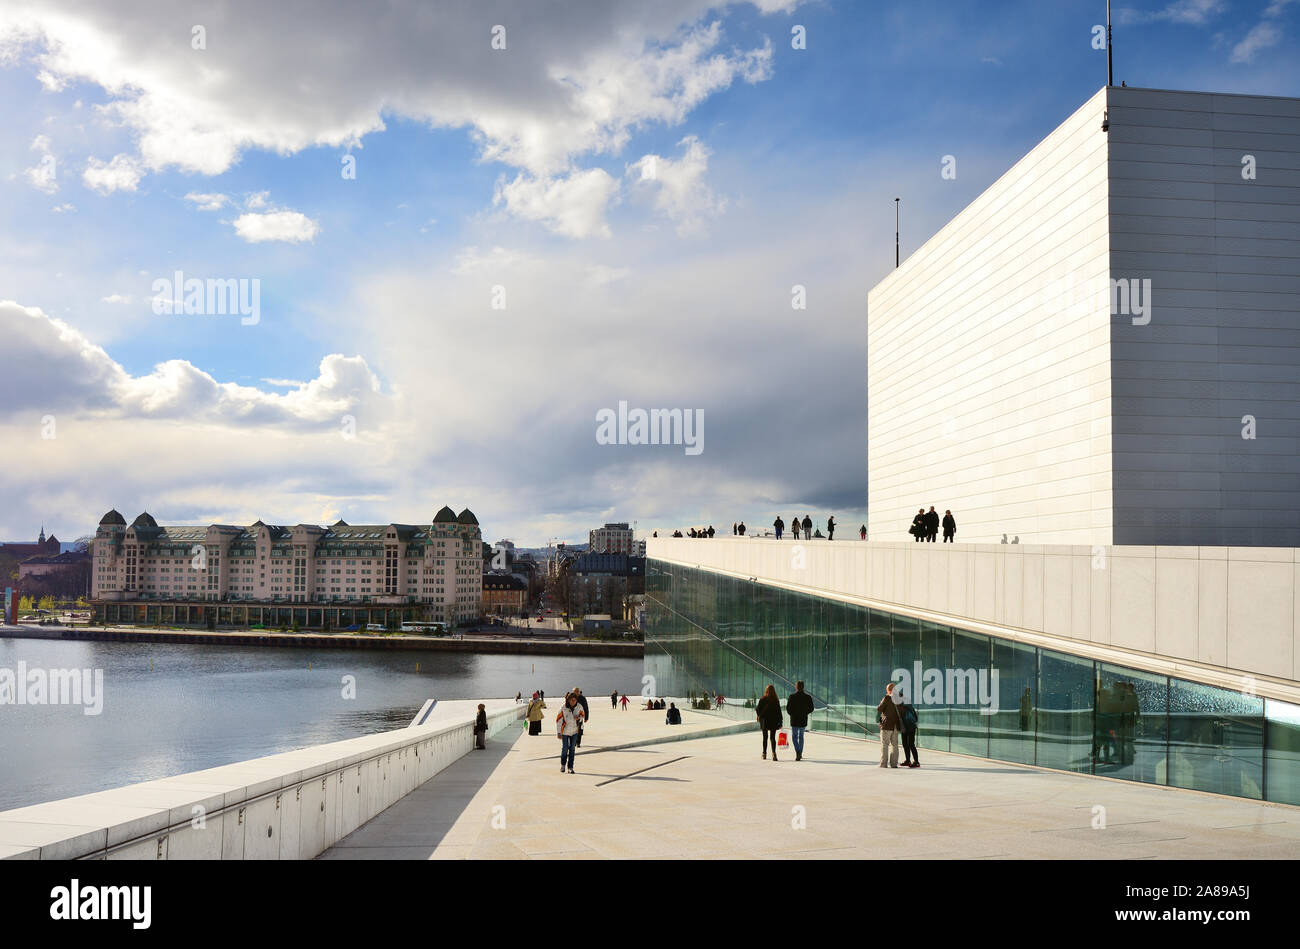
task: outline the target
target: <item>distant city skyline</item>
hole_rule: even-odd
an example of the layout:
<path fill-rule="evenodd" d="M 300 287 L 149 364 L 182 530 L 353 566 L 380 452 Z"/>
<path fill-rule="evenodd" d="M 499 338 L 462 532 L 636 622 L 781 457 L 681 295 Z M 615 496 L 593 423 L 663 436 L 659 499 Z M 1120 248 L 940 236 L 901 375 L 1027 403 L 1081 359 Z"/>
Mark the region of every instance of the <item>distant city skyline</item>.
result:
<path fill-rule="evenodd" d="M 354 4 L 320 3 L 311 17 L 245 0 L 215 19 L 204 6 L 128 0 L 102 9 L 68 0 L 15 1 L 0 9 L 0 193 L 0 537 L 34 538 L 41 524 L 66 540 L 92 532 L 103 510 L 147 511 L 170 525 L 249 524 L 268 513 L 296 523 L 371 522 L 397 512 L 419 524 L 448 496 L 481 513 L 486 532 L 533 548 L 619 520 L 638 521 L 638 535 L 698 527 L 767 529 L 777 514 L 835 518 L 847 541 L 866 518 L 866 294 L 894 265 L 894 198 L 901 197 L 902 255 L 912 252 L 1106 83 L 1105 53 L 1093 45 L 1101 1 L 865 4 L 779 0 L 437 5 L 398 2 L 383 19 Z M 1300 1 L 1117 3 L 1114 80 L 1132 86 L 1300 96 Z M 638 432 L 636 413 L 666 421 Z M 944 372 L 918 352 L 918 371 Z M 949 498 L 916 498 L 943 510 Z"/>

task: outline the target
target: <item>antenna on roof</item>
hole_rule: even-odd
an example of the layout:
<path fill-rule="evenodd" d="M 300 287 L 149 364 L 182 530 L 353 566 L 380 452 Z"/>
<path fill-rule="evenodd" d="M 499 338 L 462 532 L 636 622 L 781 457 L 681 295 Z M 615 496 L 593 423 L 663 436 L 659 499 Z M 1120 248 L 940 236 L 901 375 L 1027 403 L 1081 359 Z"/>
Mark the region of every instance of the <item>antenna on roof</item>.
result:
<path fill-rule="evenodd" d="M 899 206 L 900 198 L 896 197 L 895 199 L 896 207 L 896 261 L 895 265 L 897 270 L 900 262 L 899 249 Z"/>
<path fill-rule="evenodd" d="M 1107 22 L 1106 29 L 1107 61 L 1108 77 L 1107 86 L 1113 86 L 1113 59 L 1112 40 L 1111 11 L 1110 0 L 1107 0 Z"/>

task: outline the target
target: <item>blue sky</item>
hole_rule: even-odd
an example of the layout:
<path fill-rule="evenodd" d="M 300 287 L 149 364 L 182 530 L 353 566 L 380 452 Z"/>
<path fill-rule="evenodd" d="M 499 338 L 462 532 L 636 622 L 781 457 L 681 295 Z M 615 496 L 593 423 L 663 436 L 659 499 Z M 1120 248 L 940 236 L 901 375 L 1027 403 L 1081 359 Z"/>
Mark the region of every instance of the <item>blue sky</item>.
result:
<path fill-rule="evenodd" d="M 616 519 L 662 529 L 807 513 L 857 527 L 865 502 L 865 294 L 892 264 L 893 196 L 903 197 L 903 253 L 913 250 L 1105 83 L 1105 54 L 1090 45 L 1105 3 L 670 2 L 395 5 L 383 21 L 350 7 L 168 4 L 10 3 L 0 14 L 0 190 L 0 325 L 0 448 L 23 463 L 0 472 L 0 537 L 24 539 L 43 524 L 68 538 L 90 530 L 108 507 L 173 523 L 426 519 L 444 503 L 476 510 L 488 535 L 534 545 Z M 1146 87 L 1300 96 L 1300 2 L 1181 1 L 1116 5 L 1115 80 Z M 672 446 L 598 446 L 594 413 L 618 403 L 704 411 L 706 450 L 693 457 Z M 151 285 L 178 269 L 193 277 L 260 281 L 260 319 L 154 313 Z M 807 287 L 808 310 L 790 310 L 792 285 Z M 493 25 L 506 25 L 506 50 L 489 48 Z M 956 180 L 939 177 L 942 156 L 956 156 Z M 790 48 L 793 26 L 805 28 L 807 49 Z M 192 49 L 192 25 L 204 25 L 206 49 Z M 355 180 L 339 175 L 346 154 L 356 158 Z M 506 289 L 506 309 L 489 306 L 495 286 Z M 659 173 L 642 180 L 647 155 Z"/>

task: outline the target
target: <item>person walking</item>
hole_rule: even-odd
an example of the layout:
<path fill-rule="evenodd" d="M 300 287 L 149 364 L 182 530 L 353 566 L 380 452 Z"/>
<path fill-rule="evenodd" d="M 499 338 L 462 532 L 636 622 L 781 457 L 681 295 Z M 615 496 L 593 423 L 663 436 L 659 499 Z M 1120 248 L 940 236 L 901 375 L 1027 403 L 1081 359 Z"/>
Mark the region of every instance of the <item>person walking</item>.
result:
<path fill-rule="evenodd" d="M 618 700 L 618 694 L 617 690 L 611 691 L 611 707 L 617 710 Z"/>
<path fill-rule="evenodd" d="M 778 514 L 773 524 L 777 541 L 778 540 L 782 539 L 782 536 L 785 524 L 780 515 Z"/>
<path fill-rule="evenodd" d="M 581 730 L 583 713 L 574 693 L 570 692 L 566 696 L 564 703 L 557 717 L 557 737 L 561 739 L 560 767 L 561 773 L 565 773 L 567 757 L 567 772 L 574 774 L 574 761 L 577 744 L 577 737 Z"/>
<path fill-rule="evenodd" d="M 802 526 L 805 540 L 812 539 L 812 522 L 810 516 L 805 515 L 802 521 Z"/>
<path fill-rule="evenodd" d="M 792 538 L 796 541 L 800 539 L 800 533 L 801 527 L 799 518 L 796 516 L 792 517 L 791 524 Z"/>
<path fill-rule="evenodd" d="M 589 706 L 587 698 L 583 695 L 581 689 L 576 686 L 572 690 L 583 711 L 583 721 L 579 728 L 577 739 L 575 743 L 576 747 L 581 747 L 582 739 L 585 728 L 585 724 L 589 719 Z"/>
<path fill-rule="evenodd" d="M 925 514 L 927 529 L 926 540 L 929 542 L 934 542 L 937 536 L 940 524 L 940 517 L 932 505 L 930 511 Z"/>
<path fill-rule="evenodd" d="M 866 539 L 867 533 L 867 529 L 864 523 L 860 528 L 860 536 L 863 541 L 867 540 Z"/>
<path fill-rule="evenodd" d="M 943 532 L 943 542 L 948 543 L 955 542 L 956 523 L 951 511 L 946 509 L 942 522 Z"/>
<path fill-rule="evenodd" d="M 543 719 L 543 710 L 547 707 L 544 701 L 537 692 L 535 692 L 526 712 L 526 717 L 529 723 L 529 736 L 541 735 L 541 727 Z"/>
<path fill-rule="evenodd" d="M 909 532 L 913 535 L 916 542 L 920 542 L 924 539 L 927 529 L 927 524 L 923 507 L 918 510 L 918 514 L 914 518 Z"/>
<path fill-rule="evenodd" d="M 623 712 L 627 710 L 629 703 L 627 696 L 624 694 L 622 694 L 620 701 Z"/>
<path fill-rule="evenodd" d="M 881 729 L 881 754 L 880 767 L 898 768 L 899 735 L 901 716 L 893 695 L 895 684 L 891 681 L 886 687 L 886 694 L 877 707 L 878 723 Z"/>
<path fill-rule="evenodd" d="M 828 518 L 827 527 L 827 540 L 833 540 L 833 536 L 835 528 L 835 522 L 833 516 Z"/>
<path fill-rule="evenodd" d="M 488 724 L 484 703 L 479 703 L 473 731 L 475 739 L 475 750 L 486 750 L 485 739 Z"/>
<path fill-rule="evenodd" d="M 777 732 L 782 726 L 781 706 L 773 684 L 769 684 L 756 705 L 756 716 L 763 734 L 763 759 L 766 760 L 768 741 L 770 736 L 773 762 L 777 760 Z"/>
<path fill-rule="evenodd" d="M 901 714 L 902 742 L 904 753 L 904 767 L 920 767 L 916 743 L 916 737 L 919 719 L 917 711 L 913 705 L 909 703 L 900 688 L 895 692 Z"/>
<path fill-rule="evenodd" d="M 804 746 L 804 735 L 809 715 L 813 712 L 814 706 L 813 700 L 804 690 L 804 682 L 800 679 L 796 684 L 796 690 L 787 699 L 786 708 L 789 718 L 793 746 L 796 756 L 796 761 L 802 760 L 802 754 Z"/>

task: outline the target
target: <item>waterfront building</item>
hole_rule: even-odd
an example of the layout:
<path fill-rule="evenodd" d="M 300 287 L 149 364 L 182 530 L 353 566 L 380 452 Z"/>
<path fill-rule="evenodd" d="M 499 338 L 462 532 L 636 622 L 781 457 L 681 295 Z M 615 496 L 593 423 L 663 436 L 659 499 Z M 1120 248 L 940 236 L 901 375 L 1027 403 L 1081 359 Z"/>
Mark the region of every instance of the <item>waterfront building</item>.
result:
<path fill-rule="evenodd" d="M 919 711 L 919 746 L 1081 773 L 1300 805 L 1300 214 L 1300 99 L 1104 88 L 874 288 L 868 296 L 868 539 L 810 545 L 764 538 L 652 539 L 648 542 L 646 668 L 661 695 L 720 691 L 740 718 L 769 682 L 784 696 L 802 678 L 816 705 L 813 727 L 865 739 L 878 736 L 875 709 L 889 681 L 899 682 Z M 912 542 L 906 531 L 919 506 L 956 515 L 956 544 Z"/>
<path fill-rule="evenodd" d="M 474 514 L 466 508 L 459 515 L 444 506 L 428 524 L 351 525 L 341 519 L 327 528 L 315 525 L 277 526 L 258 521 L 246 527 L 215 524 L 204 527 L 165 527 L 143 512 L 129 525 L 115 509 L 102 518 L 93 547 L 92 599 L 97 618 L 113 622 L 174 622 L 179 624 L 292 625 L 303 627 L 393 624 L 409 618 L 460 624 L 477 618 L 482 612 L 481 530 Z"/>

